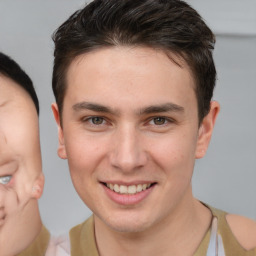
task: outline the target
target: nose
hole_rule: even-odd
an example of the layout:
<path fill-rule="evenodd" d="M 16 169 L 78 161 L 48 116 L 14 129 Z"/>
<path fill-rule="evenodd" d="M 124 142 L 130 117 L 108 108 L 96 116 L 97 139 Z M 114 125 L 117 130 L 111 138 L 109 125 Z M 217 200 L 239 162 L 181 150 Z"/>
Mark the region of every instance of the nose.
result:
<path fill-rule="evenodd" d="M 113 135 L 112 140 L 112 148 L 110 156 L 110 160 L 111 164 L 114 168 L 118 169 L 123 172 L 130 172 L 135 171 L 141 168 L 146 165 L 147 159 L 147 154 L 144 148 L 142 136 L 138 130 L 134 127 L 127 125 L 126 127 L 122 127 L 117 130 Z"/>

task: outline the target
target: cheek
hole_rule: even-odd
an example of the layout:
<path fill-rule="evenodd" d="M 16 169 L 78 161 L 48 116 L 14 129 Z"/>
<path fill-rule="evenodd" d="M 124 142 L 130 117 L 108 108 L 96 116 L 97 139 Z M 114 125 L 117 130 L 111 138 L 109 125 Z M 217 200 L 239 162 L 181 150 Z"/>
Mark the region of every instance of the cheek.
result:
<path fill-rule="evenodd" d="M 18 210 L 18 198 L 16 192 L 11 188 L 8 189 L 6 188 L 2 185 L 0 185 L 0 208 L 2 208 L 5 216 L 8 216 L 14 213 Z"/>
<path fill-rule="evenodd" d="M 37 173 L 34 169 L 32 170 L 28 170 L 29 166 L 27 165 L 23 165 L 25 166 L 20 166 L 16 173 L 15 177 L 14 178 L 14 182 L 13 189 L 16 191 L 19 202 L 19 205 L 22 207 L 30 200 L 32 196 L 32 192 L 33 186 L 35 182 L 38 177 L 38 171 Z"/>
<path fill-rule="evenodd" d="M 154 144 L 151 148 L 151 154 L 154 160 L 157 161 L 160 166 L 165 169 L 174 168 L 188 168 L 189 166 L 193 166 L 195 159 L 195 151 L 196 141 L 194 137 L 180 134 L 180 136 L 172 135 L 169 136 L 159 142 Z"/>
<path fill-rule="evenodd" d="M 154 148 L 154 152 L 152 154 L 152 158 L 156 165 L 160 167 L 162 171 L 160 182 L 161 182 L 164 193 L 168 190 L 167 197 L 162 199 L 169 201 L 172 197 L 174 205 L 178 200 L 185 192 L 189 188 L 191 183 L 191 179 L 193 172 L 195 159 L 194 155 L 195 147 L 195 140 L 191 138 L 193 137 L 181 136 L 175 138 L 163 140 L 163 143 L 159 144 Z"/>
<path fill-rule="evenodd" d="M 65 140 L 65 144 L 70 171 L 73 182 L 79 184 L 89 180 L 88 179 L 87 176 L 93 176 L 94 172 L 97 167 L 101 162 L 102 158 L 104 157 L 105 147 L 101 146 L 102 144 L 94 139 L 90 138 L 85 138 L 81 139 L 78 135 L 78 137 L 73 137 L 69 140 Z"/>
<path fill-rule="evenodd" d="M 16 195 L 15 191 L 8 191 L 5 202 L 6 208 L 5 206 L 7 214 L 11 214 L 15 213 L 18 209 L 19 207 L 17 193 Z"/>
<path fill-rule="evenodd" d="M 65 144 L 70 173 L 73 184 L 77 192 L 80 197 L 90 209 L 93 205 L 93 198 L 97 197 L 96 193 L 95 184 L 97 184 L 96 172 L 95 172 L 101 160 L 102 150 L 96 143 L 89 140 L 77 140 L 74 138 L 70 141 L 65 141 Z"/>

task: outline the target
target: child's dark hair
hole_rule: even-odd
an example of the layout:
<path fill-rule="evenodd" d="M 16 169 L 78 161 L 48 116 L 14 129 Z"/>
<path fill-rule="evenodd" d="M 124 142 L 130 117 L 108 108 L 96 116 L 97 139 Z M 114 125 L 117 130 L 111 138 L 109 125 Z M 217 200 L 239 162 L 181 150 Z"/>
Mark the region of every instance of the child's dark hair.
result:
<path fill-rule="evenodd" d="M 32 82 L 28 75 L 27 75 L 15 61 L 8 56 L 0 52 L 0 74 L 1 74 L 11 79 L 24 89 L 25 89 L 32 99 L 36 108 L 38 114 L 39 116 L 39 102 Z"/>

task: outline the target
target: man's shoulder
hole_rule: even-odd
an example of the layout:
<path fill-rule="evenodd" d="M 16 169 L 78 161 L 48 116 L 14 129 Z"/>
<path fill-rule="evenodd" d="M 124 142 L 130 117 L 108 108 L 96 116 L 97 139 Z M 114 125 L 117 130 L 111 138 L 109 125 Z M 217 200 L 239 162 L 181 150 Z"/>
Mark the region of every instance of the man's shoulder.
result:
<path fill-rule="evenodd" d="M 231 214 L 227 214 L 226 217 L 227 222 L 233 234 L 242 247 L 247 250 L 252 250 L 250 249 L 256 248 L 256 222 L 253 220 L 239 215 Z"/>
<path fill-rule="evenodd" d="M 206 207 L 210 209 L 214 217 L 217 217 L 218 221 L 218 232 L 222 237 L 224 244 L 225 249 L 231 252 L 235 252 L 239 251 L 241 253 L 255 253 L 256 256 L 256 222 L 253 220 L 239 215 L 228 213 L 219 209 L 215 208 L 203 203 Z M 243 255 L 245 254 L 240 254 Z M 247 254 L 250 255 L 252 254 Z"/>

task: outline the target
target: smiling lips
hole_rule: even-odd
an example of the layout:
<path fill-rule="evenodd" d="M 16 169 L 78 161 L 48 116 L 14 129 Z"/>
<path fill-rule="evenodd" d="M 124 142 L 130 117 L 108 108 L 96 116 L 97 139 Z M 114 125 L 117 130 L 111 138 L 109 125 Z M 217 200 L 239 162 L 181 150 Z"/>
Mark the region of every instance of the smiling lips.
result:
<path fill-rule="evenodd" d="M 149 194 L 153 191 L 155 186 L 158 183 L 154 182 L 150 182 L 144 181 L 131 183 L 129 184 L 125 184 L 122 182 L 106 181 L 108 182 L 101 182 L 101 185 L 102 184 L 106 194 L 111 200 L 120 205 L 135 205 L 139 203 L 149 196 Z"/>
<path fill-rule="evenodd" d="M 120 194 L 128 194 L 132 195 L 140 192 L 145 190 L 151 186 L 152 184 L 150 183 L 146 184 L 130 185 L 131 186 L 122 185 L 107 183 L 107 187 L 113 191 Z"/>
<path fill-rule="evenodd" d="M 116 203 L 120 205 L 135 205 L 139 203 L 147 197 L 152 191 L 157 183 L 145 183 L 129 185 L 122 185 L 114 183 L 102 183 L 105 191 L 109 198 Z"/>

